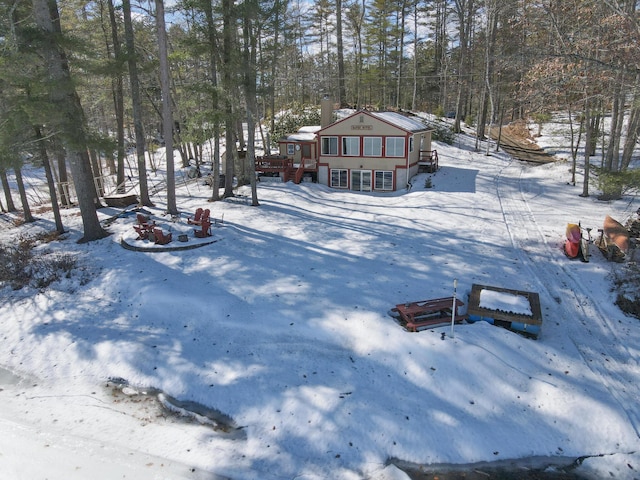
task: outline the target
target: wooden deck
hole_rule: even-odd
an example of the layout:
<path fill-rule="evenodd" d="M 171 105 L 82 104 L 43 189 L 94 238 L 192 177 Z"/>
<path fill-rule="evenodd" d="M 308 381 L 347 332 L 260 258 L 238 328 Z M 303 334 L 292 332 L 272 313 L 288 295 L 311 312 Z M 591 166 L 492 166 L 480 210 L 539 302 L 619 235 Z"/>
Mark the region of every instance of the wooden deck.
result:
<path fill-rule="evenodd" d="M 305 172 L 317 172 L 317 161 L 310 159 L 304 157 L 300 163 L 294 163 L 294 159 L 280 155 L 277 156 L 266 156 L 256 157 L 255 166 L 255 171 L 261 173 L 280 174 L 284 182 L 291 180 L 297 184 L 301 182 Z"/>
<path fill-rule="evenodd" d="M 112 195 L 106 195 L 103 197 L 105 202 L 107 206 L 124 208 L 138 203 L 137 195 L 133 194 L 114 194 Z"/>

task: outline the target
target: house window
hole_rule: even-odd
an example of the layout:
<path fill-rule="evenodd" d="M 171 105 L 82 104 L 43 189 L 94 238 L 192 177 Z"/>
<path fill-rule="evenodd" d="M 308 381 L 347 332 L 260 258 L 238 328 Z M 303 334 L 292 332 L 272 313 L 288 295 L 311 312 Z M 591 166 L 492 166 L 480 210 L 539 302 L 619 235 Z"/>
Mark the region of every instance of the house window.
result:
<path fill-rule="evenodd" d="M 375 171 L 375 190 L 393 190 L 393 171 Z"/>
<path fill-rule="evenodd" d="M 386 157 L 404 157 L 405 153 L 405 137 L 386 137 Z"/>
<path fill-rule="evenodd" d="M 409 152 L 413 152 L 414 150 L 414 138 L 412 135 L 409 139 Z"/>
<path fill-rule="evenodd" d="M 338 155 L 338 137 L 322 137 L 321 142 L 321 155 Z"/>
<path fill-rule="evenodd" d="M 348 169 L 331 169 L 331 187 L 338 188 L 348 188 Z"/>
<path fill-rule="evenodd" d="M 293 156 L 295 151 L 294 148 L 294 144 L 287 144 L 287 154 L 291 156 L 292 154 Z"/>
<path fill-rule="evenodd" d="M 351 189 L 355 191 L 371 191 L 371 186 L 372 172 L 369 170 L 351 170 Z"/>
<path fill-rule="evenodd" d="M 364 137 L 363 140 L 364 156 L 373 157 L 378 157 L 382 156 L 382 137 Z"/>
<path fill-rule="evenodd" d="M 343 156 L 360 156 L 360 141 L 359 137 L 342 137 L 342 152 Z"/>

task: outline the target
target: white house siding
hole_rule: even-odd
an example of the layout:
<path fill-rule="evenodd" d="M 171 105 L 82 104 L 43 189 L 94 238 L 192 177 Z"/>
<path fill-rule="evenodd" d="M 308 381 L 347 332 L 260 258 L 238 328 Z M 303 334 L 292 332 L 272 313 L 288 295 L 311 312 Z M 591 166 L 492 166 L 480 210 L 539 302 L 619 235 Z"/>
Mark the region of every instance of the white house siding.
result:
<path fill-rule="evenodd" d="M 329 185 L 329 170 L 327 166 L 322 166 L 321 164 L 318 168 L 318 183 L 326 185 Z"/>
<path fill-rule="evenodd" d="M 319 165 L 318 182 L 331 186 L 332 170 L 346 170 L 346 183 L 341 185 L 341 188 L 358 189 L 353 186 L 353 179 L 362 178 L 358 187 L 367 186 L 367 172 L 371 172 L 371 190 L 375 190 L 375 172 L 393 172 L 393 184 L 390 190 L 395 190 L 405 188 L 409 179 L 418 172 L 419 149 L 430 149 L 430 133 L 424 125 L 417 121 L 392 112 L 362 112 L 355 113 L 318 131 Z M 387 157 L 387 140 L 390 136 L 404 138 L 404 149 L 402 157 Z M 381 156 L 364 156 L 364 141 L 366 137 L 381 138 Z M 343 154 L 343 139 L 357 136 L 359 148 L 359 155 L 347 156 Z M 323 137 L 337 137 L 337 155 L 322 155 Z M 413 151 L 409 152 L 410 140 L 413 136 Z M 347 149 L 357 143 L 347 140 Z M 385 178 L 389 176 L 381 173 Z"/>

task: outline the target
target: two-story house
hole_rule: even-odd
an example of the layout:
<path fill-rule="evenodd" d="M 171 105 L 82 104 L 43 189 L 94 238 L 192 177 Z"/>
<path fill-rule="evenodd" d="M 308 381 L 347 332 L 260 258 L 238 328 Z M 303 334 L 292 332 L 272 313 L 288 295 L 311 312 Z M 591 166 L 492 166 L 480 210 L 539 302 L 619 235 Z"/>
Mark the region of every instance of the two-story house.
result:
<path fill-rule="evenodd" d="M 331 123 L 331 103 L 322 102 L 322 125 L 318 127 L 305 127 L 296 133 L 285 136 L 279 142 L 279 156 L 257 158 L 256 170 L 270 175 L 279 174 L 284 181 L 292 180 L 298 182 L 305 177 L 334 188 L 358 191 L 393 191 L 404 188 L 421 167 L 426 167 L 430 171 L 437 169 L 437 154 L 431 150 L 431 131 L 420 119 L 395 112 L 358 111 Z"/>

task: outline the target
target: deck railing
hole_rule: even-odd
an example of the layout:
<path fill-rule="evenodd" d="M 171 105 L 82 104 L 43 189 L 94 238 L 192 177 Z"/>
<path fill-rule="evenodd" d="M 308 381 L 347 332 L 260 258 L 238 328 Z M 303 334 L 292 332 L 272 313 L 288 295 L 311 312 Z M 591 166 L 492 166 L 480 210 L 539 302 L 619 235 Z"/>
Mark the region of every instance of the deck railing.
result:
<path fill-rule="evenodd" d="M 438 170 L 439 166 L 439 163 L 437 150 L 420 150 L 419 166 L 425 168 L 428 172 L 432 173 Z"/>
<path fill-rule="evenodd" d="M 267 172 L 274 172 L 287 170 L 293 168 L 293 159 L 287 157 L 281 156 L 256 156 L 255 167 L 256 171 Z"/>
<path fill-rule="evenodd" d="M 299 164 L 294 164 L 294 159 L 284 156 L 258 156 L 255 162 L 255 171 L 265 173 L 282 173 L 284 183 L 293 178 L 295 183 L 301 183 L 305 171 L 315 170 L 317 167 L 317 163 L 315 159 L 307 158 L 302 158 Z"/>
<path fill-rule="evenodd" d="M 302 162 L 301 162 L 297 169 L 296 168 L 294 179 L 294 183 L 299 184 L 302 180 L 303 175 L 305 170 L 305 165 L 304 161 Z"/>

